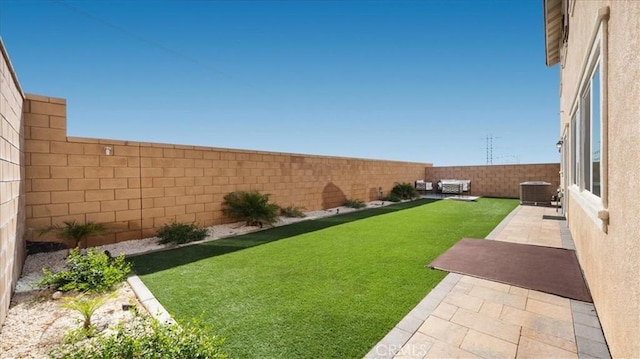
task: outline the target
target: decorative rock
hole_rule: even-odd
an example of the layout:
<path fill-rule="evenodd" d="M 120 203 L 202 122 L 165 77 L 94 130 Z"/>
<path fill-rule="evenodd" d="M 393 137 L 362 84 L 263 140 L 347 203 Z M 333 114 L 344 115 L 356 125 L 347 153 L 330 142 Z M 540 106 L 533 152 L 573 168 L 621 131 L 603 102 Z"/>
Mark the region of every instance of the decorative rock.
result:
<path fill-rule="evenodd" d="M 57 291 L 52 294 L 52 299 L 55 300 L 62 298 L 63 294 L 61 291 Z"/>

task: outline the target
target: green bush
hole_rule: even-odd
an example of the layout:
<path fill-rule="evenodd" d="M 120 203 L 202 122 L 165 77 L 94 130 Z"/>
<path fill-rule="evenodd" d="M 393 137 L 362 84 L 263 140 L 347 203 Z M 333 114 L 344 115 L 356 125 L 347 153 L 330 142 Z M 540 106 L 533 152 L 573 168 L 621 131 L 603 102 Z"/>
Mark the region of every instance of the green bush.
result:
<path fill-rule="evenodd" d="M 111 258 L 103 252 L 97 252 L 92 249 L 88 250 L 86 254 L 81 254 L 78 248 L 71 250 L 66 260 L 65 269 L 59 272 L 55 273 L 46 268 L 43 268 L 44 277 L 40 283 L 41 286 L 50 287 L 62 291 L 95 292 L 106 292 L 112 289 L 118 284 L 125 280 L 131 269 L 131 265 L 124 260 L 124 254 L 115 258 Z"/>
<path fill-rule="evenodd" d="M 366 205 L 364 202 L 364 201 L 357 199 L 346 199 L 344 203 L 344 206 L 351 208 L 358 209 L 366 207 Z"/>
<path fill-rule="evenodd" d="M 280 208 L 280 214 L 283 216 L 293 218 L 303 218 L 307 216 L 303 213 L 304 208 L 299 207 L 295 206 L 287 206 L 289 207 Z"/>
<path fill-rule="evenodd" d="M 154 359 L 195 358 L 223 359 L 228 357 L 222 350 L 224 339 L 212 334 L 211 327 L 203 325 L 196 321 L 180 325 L 172 323 L 161 323 L 147 315 L 136 316 L 133 323 L 117 325 L 113 334 L 98 336 L 88 340 L 80 341 L 63 345 L 52 350 L 49 354 L 52 358 L 61 359 L 109 359 L 116 358 L 139 359 Z"/>
<path fill-rule="evenodd" d="M 160 239 L 159 243 L 170 243 L 181 244 L 205 239 L 208 234 L 207 228 L 201 228 L 194 224 L 193 223 L 189 224 L 172 222 L 163 226 L 158 230 L 157 235 Z"/>
<path fill-rule="evenodd" d="M 245 221 L 247 225 L 251 226 L 253 225 L 272 224 L 277 221 L 279 209 L 278 205 L 269 202 L 269 194 L 261 194 L 256 191 L 245 192 L 240 190 L 239 192 L 231 192 L 224 196 L 223 206 L 222 210 L 224 215 L 233 220 L 241 221 Z"/>
<path fill-rule="evenodd" d="M 418 192 L 412 184 L 408 183 L 397 183 L 392 189 L 390 195 L 396 196 L 398 198 L 402 200 L 412 200 L 420 196 Z"/>
<path fill-rule="evenodd" d="M 385 201 L 394 202 L 399 202 L 402 200 L 398 196 L 392 193 L 382 199 Z"/>

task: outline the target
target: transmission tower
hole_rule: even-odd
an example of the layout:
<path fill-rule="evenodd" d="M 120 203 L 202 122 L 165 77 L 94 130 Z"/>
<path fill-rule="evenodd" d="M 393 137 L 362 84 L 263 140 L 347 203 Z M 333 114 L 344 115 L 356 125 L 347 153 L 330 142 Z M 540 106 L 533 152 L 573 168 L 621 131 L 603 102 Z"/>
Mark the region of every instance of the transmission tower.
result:
<path fill-rule="evenodd" d="M 485 149 L 486 153 L 486 165 L 493 164 L 493 140 L 498 138 L 499 137 L 495 137 L 491 134 L 490 134 L 485 137 L 486 145 Z"/>

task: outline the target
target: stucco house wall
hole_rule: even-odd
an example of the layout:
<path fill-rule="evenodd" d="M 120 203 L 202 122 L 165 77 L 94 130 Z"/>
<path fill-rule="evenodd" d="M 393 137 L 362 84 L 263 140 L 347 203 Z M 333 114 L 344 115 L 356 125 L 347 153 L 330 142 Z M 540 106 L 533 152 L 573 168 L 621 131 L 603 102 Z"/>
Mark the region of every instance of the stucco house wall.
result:
<path fill-rule="evenodd" d="M 565 205 L 568 224 L 576 245 L 577 253 L 592 295 L 612 356 L 623 358 L 640 357 L 640 341 L 637 334 L 640 330 L 640 229 L 638 217 L 640 213 L 640 183 L 638 179 L 640 154 L 640 1 L 596 1 L 562 2 L 564 15 L 568 18 L 568 35 L 566 46 L 557 66 L 560 72 L 560 135 L 563 140 L 562 180 L 565 191 Z M 602 145 L 600 165 L 602 194 L 595 199 L 579 185 L 573 184 L 574 171 L 572 152 L 579 139 L 572 131 L 571 121 L 576 108 L 576 100 L 583 90 L 589 61 L 595 33 L 597 44 L 605 44 L 601 49 L 601 79 Z M 545 9 L 552 9 L 557 1 L 545 0 Z M 549 12 L 546 13 L 546 33 L 550 32 Z M 555 45 L 547 43 L 547 56 Z M 597 31 L 601 32 L 601 38 L 597 38 Z"/>

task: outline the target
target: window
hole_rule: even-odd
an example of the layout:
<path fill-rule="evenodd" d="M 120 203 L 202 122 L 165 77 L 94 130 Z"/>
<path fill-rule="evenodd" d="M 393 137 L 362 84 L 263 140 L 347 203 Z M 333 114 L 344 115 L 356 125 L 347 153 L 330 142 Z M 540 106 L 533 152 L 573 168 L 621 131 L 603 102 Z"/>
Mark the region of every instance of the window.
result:
<path fill-rule="evenodd" d="M 581 179 L 581 188 L 589 190 L 591 186 L 590 181 L 590 168 L 589 164 L 590 152 L 590 141 L 591 107 L 591 88 L 590 83 L 585 90 L 581 99 L 580 110 L 580 131 L 581 145 L 580 149 Z"/>
<path fill-rule="evenodd" d="M 599 197 L 601 196 L 601 178 L 600 157 L 602 152 L 601 129 L 601 104 L 602 100 L 600 95 L 601 91 L 600 82 L 600 66 L 598 65 L 595 69 L 591 79 L 592 92 L 591 96 L 593 100 L 591 102 L 592 106 L 591 110 L 592 114 L 591 131 L 591 176 L 591 187 L 590 191 L 595 195 Z"/>
<path fill-rule="evenodd" d="M 601 197 L 601 176 L 600 157 L 602 152 L 601 147 L 601 95 L 600 67 L 597 61 L 585 83 L 577 104 L 576 109 L 571 121 L 571 132 L 572 138 L 571 145 L 572 183 L 578 186 L 581 190 L 585 190 L 598 197 Z"/>
<path fill-rule="evenodd" d="M 577 123 L 577 114 L 574 115 L 571 121 L 571 184 L 578 185 L 578 178 L 577 174 L 578 168 L 578 164 L 577 149 L 579 148 L 578 144 L 579 140 L 578 138 Z"/>
<path fill-rule="evenodd" d="M 608 91 L 607 73 L 608 55 L 607 29 L 609 17 L 608 7 L 602 7 L 598 13 L 593 32 L 586 49 L 585 57 L 580 67 L 571 67 L 572 74 L 579 70 L 579 77 L 566 78 L 569 80 L 577 80 L 577 83 L 571 83 L 570 106 L 563 121 L 566 121 L 568 142 L 567 154 L 563 159 L 567 162 L 565 167 L 570 173 L 565 178 L 569 184 L 566 188 L 569 197 L 577 208 L 581 208 L 588 217 L 605 232 L 607 231 L 609 198 L 607 184 L 608 171 L 607 158 L 608 115 L 607 111 Z M 577 51 L 583 51 L 584 42 L 575 44 Z M 561 96 L 568 95 L 566 89 Z"/>

